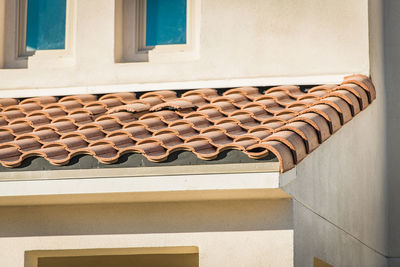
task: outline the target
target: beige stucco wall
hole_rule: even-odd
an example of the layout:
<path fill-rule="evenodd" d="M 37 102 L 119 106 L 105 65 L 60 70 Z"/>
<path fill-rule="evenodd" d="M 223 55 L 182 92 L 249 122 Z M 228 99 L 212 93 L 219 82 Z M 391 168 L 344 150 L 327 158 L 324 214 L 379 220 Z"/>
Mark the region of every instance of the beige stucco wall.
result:
<path fill-rule="evenodd" d="M 335 266 L 384 266 L 389 250 L 387 240 L 388 212 L 386 207 L 387 203 L 387 193 L 384 166 L 384 141 L 383 136 L 382 99 L 377 100 L 349 122 L 298 165 L 295 169 L 281 176 L 281 182 L 284 190 L 293 197 L 294 204 L 295 236 L 295 260 L 296 266 L 305 266 L 312 261 L 313 255 Z M 383 91 L 383 87 L 377 87 L 378 97 Z"/>
<path fill-rule="evenodd" d="M 78 0 L 74 6 L 72 56 L 62 59 L 56 57 L 43 61 L 30 59 L 22 69 L 0 69 L 0 88 L 36 88 L 138 83 L 182 81 L 190 81 L 219 80 L 262 77 L 294 77 L 334 75 L 342 75 L 350 73 L 369 73 L 367 0 L 327 0 L 323 1 L 315 0 L 250 0 L 201 0 L 199 21 L 198 57 L 184 61 L 176 61 L 172 59 L 166 63 L 147 62 L 125 63 L 115 63 L 114 56 L 115 40 L 114 36 L 115 4 L 114 0 Z M 14 51 L 15 30 L 8 28 L 6 38 L 0 36 L 5 44 L 0 54 L 10 57 Z M 15 0 L 1 0 L 11 6 Z M 7 61 L 0 65 L 7 68 Z M 13 13 L 7 10 L 7 16 Z"/>
<path fill-rule="evenodd" d="M 290 200 L 243 200 L 241 201 L 214 201 L 163 203 L 109 204 L 60 206 L 4 207 L 0 208 L 0 266 L 15 267 L 24 267 L 24 252 L 28 250 L 80 249 L 111 248 L 196 246 L 199 250 L 199 267 L 228 266 L 272 266 L 293 266 L 293 245 L 292 206 Z"/>

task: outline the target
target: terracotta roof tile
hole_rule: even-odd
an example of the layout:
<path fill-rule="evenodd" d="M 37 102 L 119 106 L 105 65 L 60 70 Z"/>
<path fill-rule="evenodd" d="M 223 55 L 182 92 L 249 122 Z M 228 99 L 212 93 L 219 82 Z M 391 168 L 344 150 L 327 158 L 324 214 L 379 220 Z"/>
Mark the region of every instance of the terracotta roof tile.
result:
<path fill-rule="evenodd" d="M 189 90 L 180 95 L 178 91 L 157 91 L 144 93 L 138 98 L 135 93 L 113 93 L 100 96 L 92 95 L 75 95 L 58 98 L 53 96 L 18 99 L 8 98 L 0 99 L 0 164 L 7 168 L 18 167 L 26 159 L 32 157 L 43 157 L 54 165 L 68 165 L 73 157 L 84 154 L 93 155 L 100 163 L 111 164 L 116 162 L 126 153 L 139 153 L 152 162 L 164 162 L 172 152 L 185 150 L 190 151 L 202 160 L 213 160 L 222 152 L 228 150 L 239 150 L 254 159 L 260 159 L 273 154 L 279 159 L 282 172 L 291 169 L 367 106 L 376 98 L 376 91 L 370 79 L 362 75 L 352 75 L 345 78 L 341 85 L 320 85 L 305 90 L 293 85 L 273 87 L 268 89 L 249 87 L 234 88 L 227 90 L 218 90 L 209 88 Z"/>

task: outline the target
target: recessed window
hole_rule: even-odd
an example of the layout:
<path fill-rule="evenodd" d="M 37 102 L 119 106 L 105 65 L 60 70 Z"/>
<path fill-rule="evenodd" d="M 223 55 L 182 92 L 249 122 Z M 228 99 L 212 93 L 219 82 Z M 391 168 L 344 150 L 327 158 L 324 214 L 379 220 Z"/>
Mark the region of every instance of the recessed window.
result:
<path fill-rule="evenodd" d="M 187 6 L 187 0 L 146 0 L 146 46 L 177 44 L 186 44 Z"/>
<path fill-rule="evenodd" d="M 115 13 L 115 62 L 172 62 L 192 60 L 199 58 L 199 50 L 200 20 L 201 0 L 116 0 Z"/>
<path fill-rule="evenodd" d="M 110 249 L 66 250 L 32 251 L 26 252 L 25 261 L 25 267 L 108 267 L 112 266 L 125 267 L 172 267 L 199 267 L 199 257 L 198 248 L 194 247 L 175 247 L 165 248 L 162 247 L 158 248 L 132 248 Z"/>
<path fill-rule="evenodd" d="M 27 0 L 26 39 L 26 51 L 44 50 L 65 49 L 65 40 L 66 18 L 66 0 Z"/>

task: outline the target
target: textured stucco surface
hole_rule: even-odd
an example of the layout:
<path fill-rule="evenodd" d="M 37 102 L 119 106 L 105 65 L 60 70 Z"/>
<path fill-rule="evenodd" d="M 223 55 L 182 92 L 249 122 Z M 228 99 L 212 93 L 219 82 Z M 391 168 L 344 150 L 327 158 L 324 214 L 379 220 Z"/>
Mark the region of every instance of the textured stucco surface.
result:
<path fill-rule="evenodd" d="M 0 266 L 21 267 L 24 263 L 24 250 L 35 250 L 113 248 L 180 246 L 196 246 L 199 250 L 199 266 L 272 266 L 293 266 L 293 243 L 292 206 L 290 200 L 254 200 L 250 201 L 216 201 L 165 203 L 89 205 L 20 207 L 0 207 L 0 214 L 4 219 L 0 220 Z"/>
<path fill-rule="evenodd" d="M 395 0 L 384 1 L 384 65 L 386 120 L 386 125 L 387 129 L 386 136 L 387 160 L 387 172 L 389 195 L 389 210 L 390 214 L 389 227 L 390 257 L 400 258 L 400 208 L 399 210 L 400 196 L 399 192 L 400 186 L 400 166 L 399 162 L 400 140 L 400 111 L 399 106 L 400 94 L 400 90 L 399 86 L 400 82 L 399 70 L 400 66 L 400 37 L 399 33 L 400 21 L 400 2 Z"/>
<path fill-rule="evenodd" d="M 63 59 L 29 60 L 22 69 L 0 69 L 0 88 L 43 88 L 130 83 L 144 83 L 264 77 L 281 77 L 346 74 L 351 73 L 368 73 L 368 31 L 367 0 L 324 0 L 274 0 L 270 1 L 254 0 L 250 3 L 245 0 L 201 0 L 200 23 L 199 56 L 192 60 L 176 62 L 172 59 L 166 63 L 147 62 L 114 64 L 114 36 L 115 6 L 114 1 L 104 0 L 77 0 L 74 6 L 73 37 L 72 56 Z M 14 10 L 8 7 L 15 4 L 14 0 L 4 0 L 7 6 L 0 5 L 0 13 L 4 19 L 0 23 L 6 23 L 4 42 L 4 47 L 0 53 L 11 60 L 15 54 L 14 47 L 15 31 L 12 27 L 13 19 L 7 19 Z M 6 58 L 1 65 L 7 67 Z"/>

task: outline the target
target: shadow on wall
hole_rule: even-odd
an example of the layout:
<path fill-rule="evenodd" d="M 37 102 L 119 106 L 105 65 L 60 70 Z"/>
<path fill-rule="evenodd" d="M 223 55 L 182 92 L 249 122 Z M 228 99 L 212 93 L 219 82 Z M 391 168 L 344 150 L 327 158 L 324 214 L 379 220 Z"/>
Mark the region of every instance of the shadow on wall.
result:
<path fill-rule="evenodd" d="M 292 201 L 287 199 L 280 200 L 252 200 L 185 202 L 155 203 L 112 204 L 57 206 L 11 207 L 0 207 L 0 237 L 46 236 L 59 235 L 83 235 L 116 234 L 170 233 L 201 232 L 230 231 L 278 230 L 293 229 L 292 222 Z"/>

